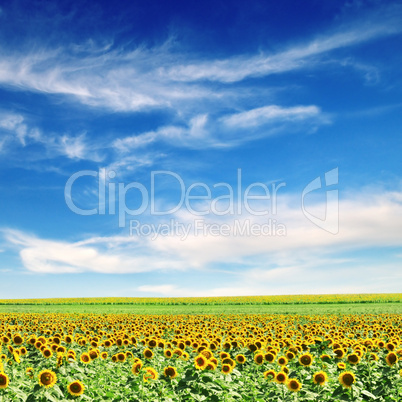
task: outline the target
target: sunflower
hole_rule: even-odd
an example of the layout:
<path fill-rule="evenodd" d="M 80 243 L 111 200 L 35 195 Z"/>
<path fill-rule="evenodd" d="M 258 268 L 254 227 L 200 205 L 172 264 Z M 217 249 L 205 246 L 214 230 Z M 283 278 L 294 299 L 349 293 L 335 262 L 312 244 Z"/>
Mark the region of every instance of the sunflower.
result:
<path fill-rule="evenodd" d="M 178 373 L 176 368 L 171 366 L 167 366 L 169 367 L 164 368 L 164 376 L 167 378 L 173 379 L 173 378 L 177 377 Z"/>
<path fill-rule="evenodd" d="M 25 372 L 27 373 L 25 374 L 31 378 L 33 378 L 34 374 L 34 369 L 32 367 L 28 367 Z"/>
<path fill-rule="evenodd" d="M 52 357 L 53 353 L 51 349 L 47 348 L 45 348 L 42 352 L 43 356 L 47 359 L 50 359 L 48 358 Z"/>
<path fill-rule="evenodd" d="M 212 358 L 213 357 L 213 353 L 210 350 L 206 349 L 202 351 L 201 351 L 200 355 L 201 354 L 207 358 L 208 360 Z"/>
<path fill-rule="evenodd" d="M 136 361 L 133 365 L 131 370 L 134 375 L 138 375 L 142 368 L 143 364 L 144 363 L 140 360 Z"/>
<path fill-rule="evenodd" d="M 194 364 L 196 369 L 200 369 L 203 370 L 207 364 L 208 361 L 207 360 L 204 355 L 199 355 L 195 358 L 195 362 Z"/>
<path fill-rule="evenodd" d="M 351 364 L 358 364 L 360 361 L 360 356 L 356 353 L 352 353 L 347 356 L 347 361 Z"/>
<path fill-rule="evenodd" d="M 314 373 L 313 378 L 314 383 L 321 386 L 325 385 L 328 379 L 328 377 L 326 373 L 322 371 Z"/>
<path fill-rule="evenodd" d="M 282 366 L 284 366 L 288 363 L 288 359 L 284 356 L 282 356 L 278 358 L 277 363 Z"/>
<path fill-rule="evenodd" d="M 152 359 L 154 355 L 153 351 L 151 349 L 147 348 L 143 351 L 144 358 L 145 357 L 147 359 Z"/>
<path fill-rule="evenodd" d="M 396 346 L 393 342 L 388 342 L 385 346 L 386 349 L 391 352 L 395 350 Z"/>
<path fill-rule="evenodd" d="M 190 357 L 190 356 L 185 350 L 180 357 L 182 360 L 187 361 Z"/>
<path fill-rule="evenodd" d="M 224 364 L 228 364 L 232 366 L 234 368 L 236 366 L 236 362 L 232 359 L 230 358 L 226 358 L 224 359 L 223 359 L 221 363 Z"/>
<path fill-rule="evenodd" d="M 67 335 L 64 340 L 66 340 L 64 341 L 68 344 L 71 344 L 73 342 L 73 338 L 69 335 Z"/>
<path fill-rule="evenodd" d="M 300 382 L 296 379 L 291 379 L 287 381 L 287 385 L 286 383 L 288 389 L 293 392 L 298 392 L 301 388 L 302 386 Z"/>
<path fill-rule="evenodd" d="M 99 355 L 99 351 L 97 349 L 93 349 L 89 351 L 89 355 L 91 359 L 92 360 L 93 360 L 97 359 Z"/>
<path fill-rule="evenodd" d="M 313 361 L 313 356 L 307 352 L 299 357 L 299 363 L 304 366 L 311 366 L 311 365 Z"/>
<path fill-rule="evenodd" d="M 275 377 L 275 382 L 282 384 L 286 383 L 288 379 L 288 378 L 287 374 L 282 371 L 280 372 L 278 372 Z"/>
<path fill-rule="evenodd" d="M 166 358 L 171 358 L 173 355 L 172 351 L 170 349 L 166 349 L 165 351 L 164 349 L 164 354 Z"/>
<path fill-rule="evenodd" d="M 44 387 L 49 388 L 53 387 L 57 381 L 57 377 L 55 373 L 53 371 L 47 370 L 43 370 L 39 375 L 38 377 L 39 381 L 39 385 Z"/>
<path fill-rule="evenodd" d="M 274 380 L 276 376 L 276 372 L 273 370 L 269 370 L 265 372 L 264 373 L 264 378 L 269 381 Z"/>
<path fill-rule="evenodd" d="M 240 354 L 236 355 L 235 360 L 238 362 L 236 363 L 243 364 L 246 362 L 246 358 L 243 354 Z"/>
<path fill-rule="evenodd" d="M 217 366 L 214 362 L 210 361 L 208 361 L 207 366 L 206 364 L 205 370 L 213 371 L 215 370 Z"/>
<path fill-rule="evenodd" d="M 14 344 L 18 346 L 22 344 L 24 341 L 24 340 L 19 334 L 15 334 L 17 335 L 14 335 L 13 340 Z"/>
<path fill-rule="evenodd" d="M 258 353 L 256 354 L 255 354 L 254 358 L 254 362 L 259 365 L 263 364 L 264 360 L 264 355 L 262 353 Z"/>
<path fill-rule="evenodd" d="M 291 351 L 287 351 L 285 355 L 288 360 L 292 360 L 295 356 L 295 354 Z"/>
<path fill-rule="evenodd" d="M 9 377 L 4 373 L 0 372 L 0 389 L 4 389 L 8 387 L 9 383 Z"/>
<path fill-rule="evenodd" d="M 398 357 L 396 353 L 392 352 L 390 352 L 386 357 L 386 362 L 389 366 L 393 366 L 398 360 Z"/>
<path fill-rule="evenodd" d="M 13 352 L 13 357 L 15 361 L 15 362 L 19 364 L 20 363 L 20 359 L 19 354 L 16 350 Z"/>
<path fill-rule="evenodd" d="M 88 353 L 84 352 L 85 353 L 82 353 L 80 357 L 80 361 L 85 364 L 89 364 L 91 361 L 91 359 Z"/>
<path fill-rule="evenodd" d="M 231 373 L 233 369 L 233 367 L 229 364 L 223 364 L 221 370 L 222 373 L 226 375 Z"/>
<path fill-rule="evenodd" d="M 346 372 L 341 373 L 339 376 L 339 381 L 342 385 L 343 386 L 347 388 L 351 388 L 352 385 L 355 381 L 355 375 L 351 372 L 346 371 Z"/>
<path fill-rule="evenodd" d="M 336 356 L 336 358 L 340 359 L 344 357 L 346 353 L 344 349 L 340 348 L 334 350 L 333 351 Z"/>
<path fill-rule="evenodd" d="M 126 361 L 126 357 L 127 358 L 125 353 L 121 352 L 117 354 L 116 357 L 117 357 L 117 361 L 122 363 Z"/>
<path fill-rule="evenodd" d="M 143 379 L 146 383 L 149 380 L 155 380 L 158 378 L 158 374 L 154 368 L 150 367 L 146 367 L 145 370 L 145 374 L 143 375 Z"/>
<path fill-rule="evenodd" d="M 85 388 L 83 384 L 78 380 L 76 380 L 68 385 L 67 389 L 71 396 L 79 396 L 83 394 L 85 390 Z"/>
<path fill-rule="evenodd" d="M 267 362 L 272 363 L 274 362 L 276 357 L 275 353 L 269 352 L 264 355 L 264 358 Z"/>
<path fill-rule="evenodd" d="M 58 369 L 63 363 L 64 354 L 63 356 L 63 354 L 57 354 L 57 360 L 56 365 Z"/>
<path fill-rule="evenodd" d="M 343 362 L 339 362 L 337 365 L 338 369 L 343 370 L 347 369 L 346 368 L 346 363 Z"/>

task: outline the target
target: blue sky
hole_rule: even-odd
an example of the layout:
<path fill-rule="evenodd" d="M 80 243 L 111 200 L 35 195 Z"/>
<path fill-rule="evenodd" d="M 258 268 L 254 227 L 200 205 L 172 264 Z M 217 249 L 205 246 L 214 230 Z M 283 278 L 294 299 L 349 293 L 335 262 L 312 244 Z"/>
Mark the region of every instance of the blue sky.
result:
<path fill-rule="evenodd" d="M 99 296 L 210 296 L 278 294 L 396 292 L 402 290 L 402 171 L 401 167 L 402 87 L 401 75 L 402 3 L 398 1 L 321 1 L 266 2 L 218 1 L 134 2 L 127 3 L 14 1 L 0 4 L 0 265 L 1 285 L 0 298 Z"/>

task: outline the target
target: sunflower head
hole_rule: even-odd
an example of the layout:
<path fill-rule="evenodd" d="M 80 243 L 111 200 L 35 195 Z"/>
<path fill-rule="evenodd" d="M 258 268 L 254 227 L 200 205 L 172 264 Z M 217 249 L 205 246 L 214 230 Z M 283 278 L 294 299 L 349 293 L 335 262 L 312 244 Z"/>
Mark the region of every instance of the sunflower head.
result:
<path fill-rule="evenodd" d="M 327 382 L 328 378 L 327 374 L 325 372 L 321 371 L 316 373 L 313 376 L 313 380 L 315 384 L 322 386 Z"/>
<path fill-rule="evenodd" d="M 238 354 L 235 358 L 237 362 L 237 363 L 242 364 L 244 364 L 246 361 L 246 357 L 242 354 Z"/>
<path fill-rule="evenodd" d="M 282 357 L 279 357 L 277 361 L 279 365 L 284 366 L 288 363 L 288 359 L 284 356 L 280 356 Z"/>
<path fill-rule="evenodd" d="M 15 336 L 14 334 L 13 340 L 14 344 L 18 346 L 22 344 L 24 341 L 24 339 L 20 336 L 22 335 L 17 334 Z"/>
<path fill-rule="evenodd" d="M 147 348 L 146 348 L 143 353 L 144 357 L 147 359 L 152 359 L 154 355 L 153 351 L 151 349 Z"/>
<path fill-rule="evenodd" d="M 53 371 L 49 370 L 43 370 L 39 375 L 38 380 L 39 378 L 39 384 L 40 386 L 44 386 L 46 388 L 50 388 L 54 386 L 57 381 L 57 377 L 55 373 Z"/>
<path fill-rule="evenodd" d="M 264 361 L 264 355 L 262 353 L 258 353 L 256 354 L 255 354 L 254 358 L 254 362 L 259 365 L 261 365 Z"/>
<path fill-rule="evenodd" d="M 396 353 L 392 352 L 391 352 L 389 353 L 388 353 L 385 360 L 386 360 L 386 362 L 389 366 L 393 366 L 398 360 L 398 355 Z"/>
<path fill-rule="evenodd" d="M 142 368 L 143 364 L 144 363 L 140 360 L 139 360 L 137 361 L 136 361 L 133 365 L 131 370 L 134 375 L 138 375 L 140 372 Z"/>
<path fill-rule="evenodd" d="M 170 378 L 172 379 L 178 376 L 177 371 L 175 367 L 169 366 L 164 369 L 164 375 L 166 378 Z"/>
<path fill-rule="evenodd" d="M 298 392 L 301 388 L 302 386 L 300 382 L 296 379 L 292 378 L 293 379 L 288 380 L 287 384 L 286 384 L 288 389 L 293 392 Z"/>
<path fill-rule="evenodd" d="M 360 361 L 360 356 L 356 353 L 352 353 L 347 356 L 347 361 L 351 364 L 358 364 Z"/>
<path fill-rule="evenodd" d="M 91 362 L 91 359 L 88 353 L 85 352 L 81 354 L 80 359 L 82 363 L 87 364 Z"/>
<path fill-rule="evenodd" d="M 150 380 L 154 380 L 158 379 L 158 374 L 155 369 L 151 367 L 147 367 L 146 369 L 145 367 L 145 373 L 143 376 L 143 380 L 146 382 Z"/>
<path fill-rule="evenodd" d="M 313 356 L 307 352 L 299 357 L 299 363 L 304 366 L 310 366 L 313 362 Z"/>
<path fill-rule="evenodd" d="M 214 362 L 210 361 L 208 361 L 207 366 L 206 364 L 205 370 L 213 371 L 215 370 L 217 366 Z"/>
<path fill-rule="evenodd" d="M 195 359 L 195 360 L 194 364 L 196 369 L 200 369 L 203 370 L 207 364 L 208 361 L 207 360 L 204 355 L 198 355 Z"/>
<path fill-rule="evenodd" d="M 265 372 L 264 373 L 264 378 L 269 381 L 270 381 L 274 380 L 276 376 L 276 372 L 273 370 L 269 370 Z"/>
<path fill-rule="evenodd" d="M 282 371 L 276 374 L 275 379 L 276 382 L 279 383 L 283 384 L 287 382 L 288 377 L 286 373 Z"/>
<path fill-rule="evenodd" d="M 276 357 L 275 353 L 271 352 L 269 352 L 264 355 L 265 362 L 266 361 L 270 363 L 273 363 L 274 362 Z"/>
<path fill-rule="evenodd" d="M 83 384 L 80 381 L 76 380 L 68 385 L 67 389 L 71 396 L 79 396 L 83 394 L 85 390 L 85 388 Z"/>
<path fill-rule="evenodd" d="M 222 373 L 226 375 L 231 373 L 233 369 L 233 367 L 229 364 L 223 364 L 221 369 Z"/>
<path fill-rule="evenodd" d="M 346 372 L 341 373 L 339 376 L 339 381 L 343 387 L 344 386 L 346 388 L 351 388 L 353 383 L 355 382 L 355 375 L 351 372 L 346 371 Z"/>
<path fill-rule="evenodd" d="M 0 372 L 0 389 L 4 389 L 8 387 L 9 383 L 9 378 L 4 372 Z"/>

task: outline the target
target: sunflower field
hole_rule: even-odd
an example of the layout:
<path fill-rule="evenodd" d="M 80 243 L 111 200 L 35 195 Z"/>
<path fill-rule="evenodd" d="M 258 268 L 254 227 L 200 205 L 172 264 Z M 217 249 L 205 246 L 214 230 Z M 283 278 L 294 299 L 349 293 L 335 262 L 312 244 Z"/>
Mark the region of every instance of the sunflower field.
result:
<path fill-rule="evenodd" d="M 45 314 L 24 314 L 9 313 L 0 315 L 0 401 L 61 401 L 76 400 L 99 401 L 342 401 L 402 401 L 402 317 L 397 314 L 332 315 L 289 315 L 267 314 L 244 315 L 240 314 L 224 315 Z"/>
<path fill-rule="evenodd" d="M 330 294 L 308 295 L 280 295 L 258 296 L 236 296 L 214 297 L 126 297 L 83 298 L 60 298 L 38 299 L 0 299 L 0 306 L 3 305 L 122 305 L 126 304 L 131 305 L 276 305 L 323 304 L 369 303 L 402 303 L 402 293 L 388 293 L 386 294 Z"/>

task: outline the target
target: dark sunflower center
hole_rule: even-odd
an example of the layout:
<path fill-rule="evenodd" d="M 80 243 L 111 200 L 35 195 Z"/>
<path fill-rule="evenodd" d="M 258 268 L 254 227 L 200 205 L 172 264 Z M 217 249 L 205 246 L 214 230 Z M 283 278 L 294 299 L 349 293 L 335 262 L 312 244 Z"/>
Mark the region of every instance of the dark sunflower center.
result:
<path fill-rule="evenodd" d="M 317 375 L 316 377 L 316 381 L 319 383 L 323 383 L 325 379 L 324 380 L 324 376 L 320 375 Z"/>
<path fill-rule="evenodd" d="M 396 361 L 396 356 L 393 354 L 391 354 L 388 359 L 390 363 L 395 363 Z"/>
<path fill-rule="evenodd" d="M 51 382 L 51 376 L 48 374 L 44 374 L 46 375 L 42 375 L 42 382 L 45 384 L 47 384 Z"/>
<path fill-rule="evenodd" d="M 349 385 L 353 384 L 353 376 L 349 374 L 345 374 L 347 375 L 344 375 L 343 379 L 345 384 Z"/>

